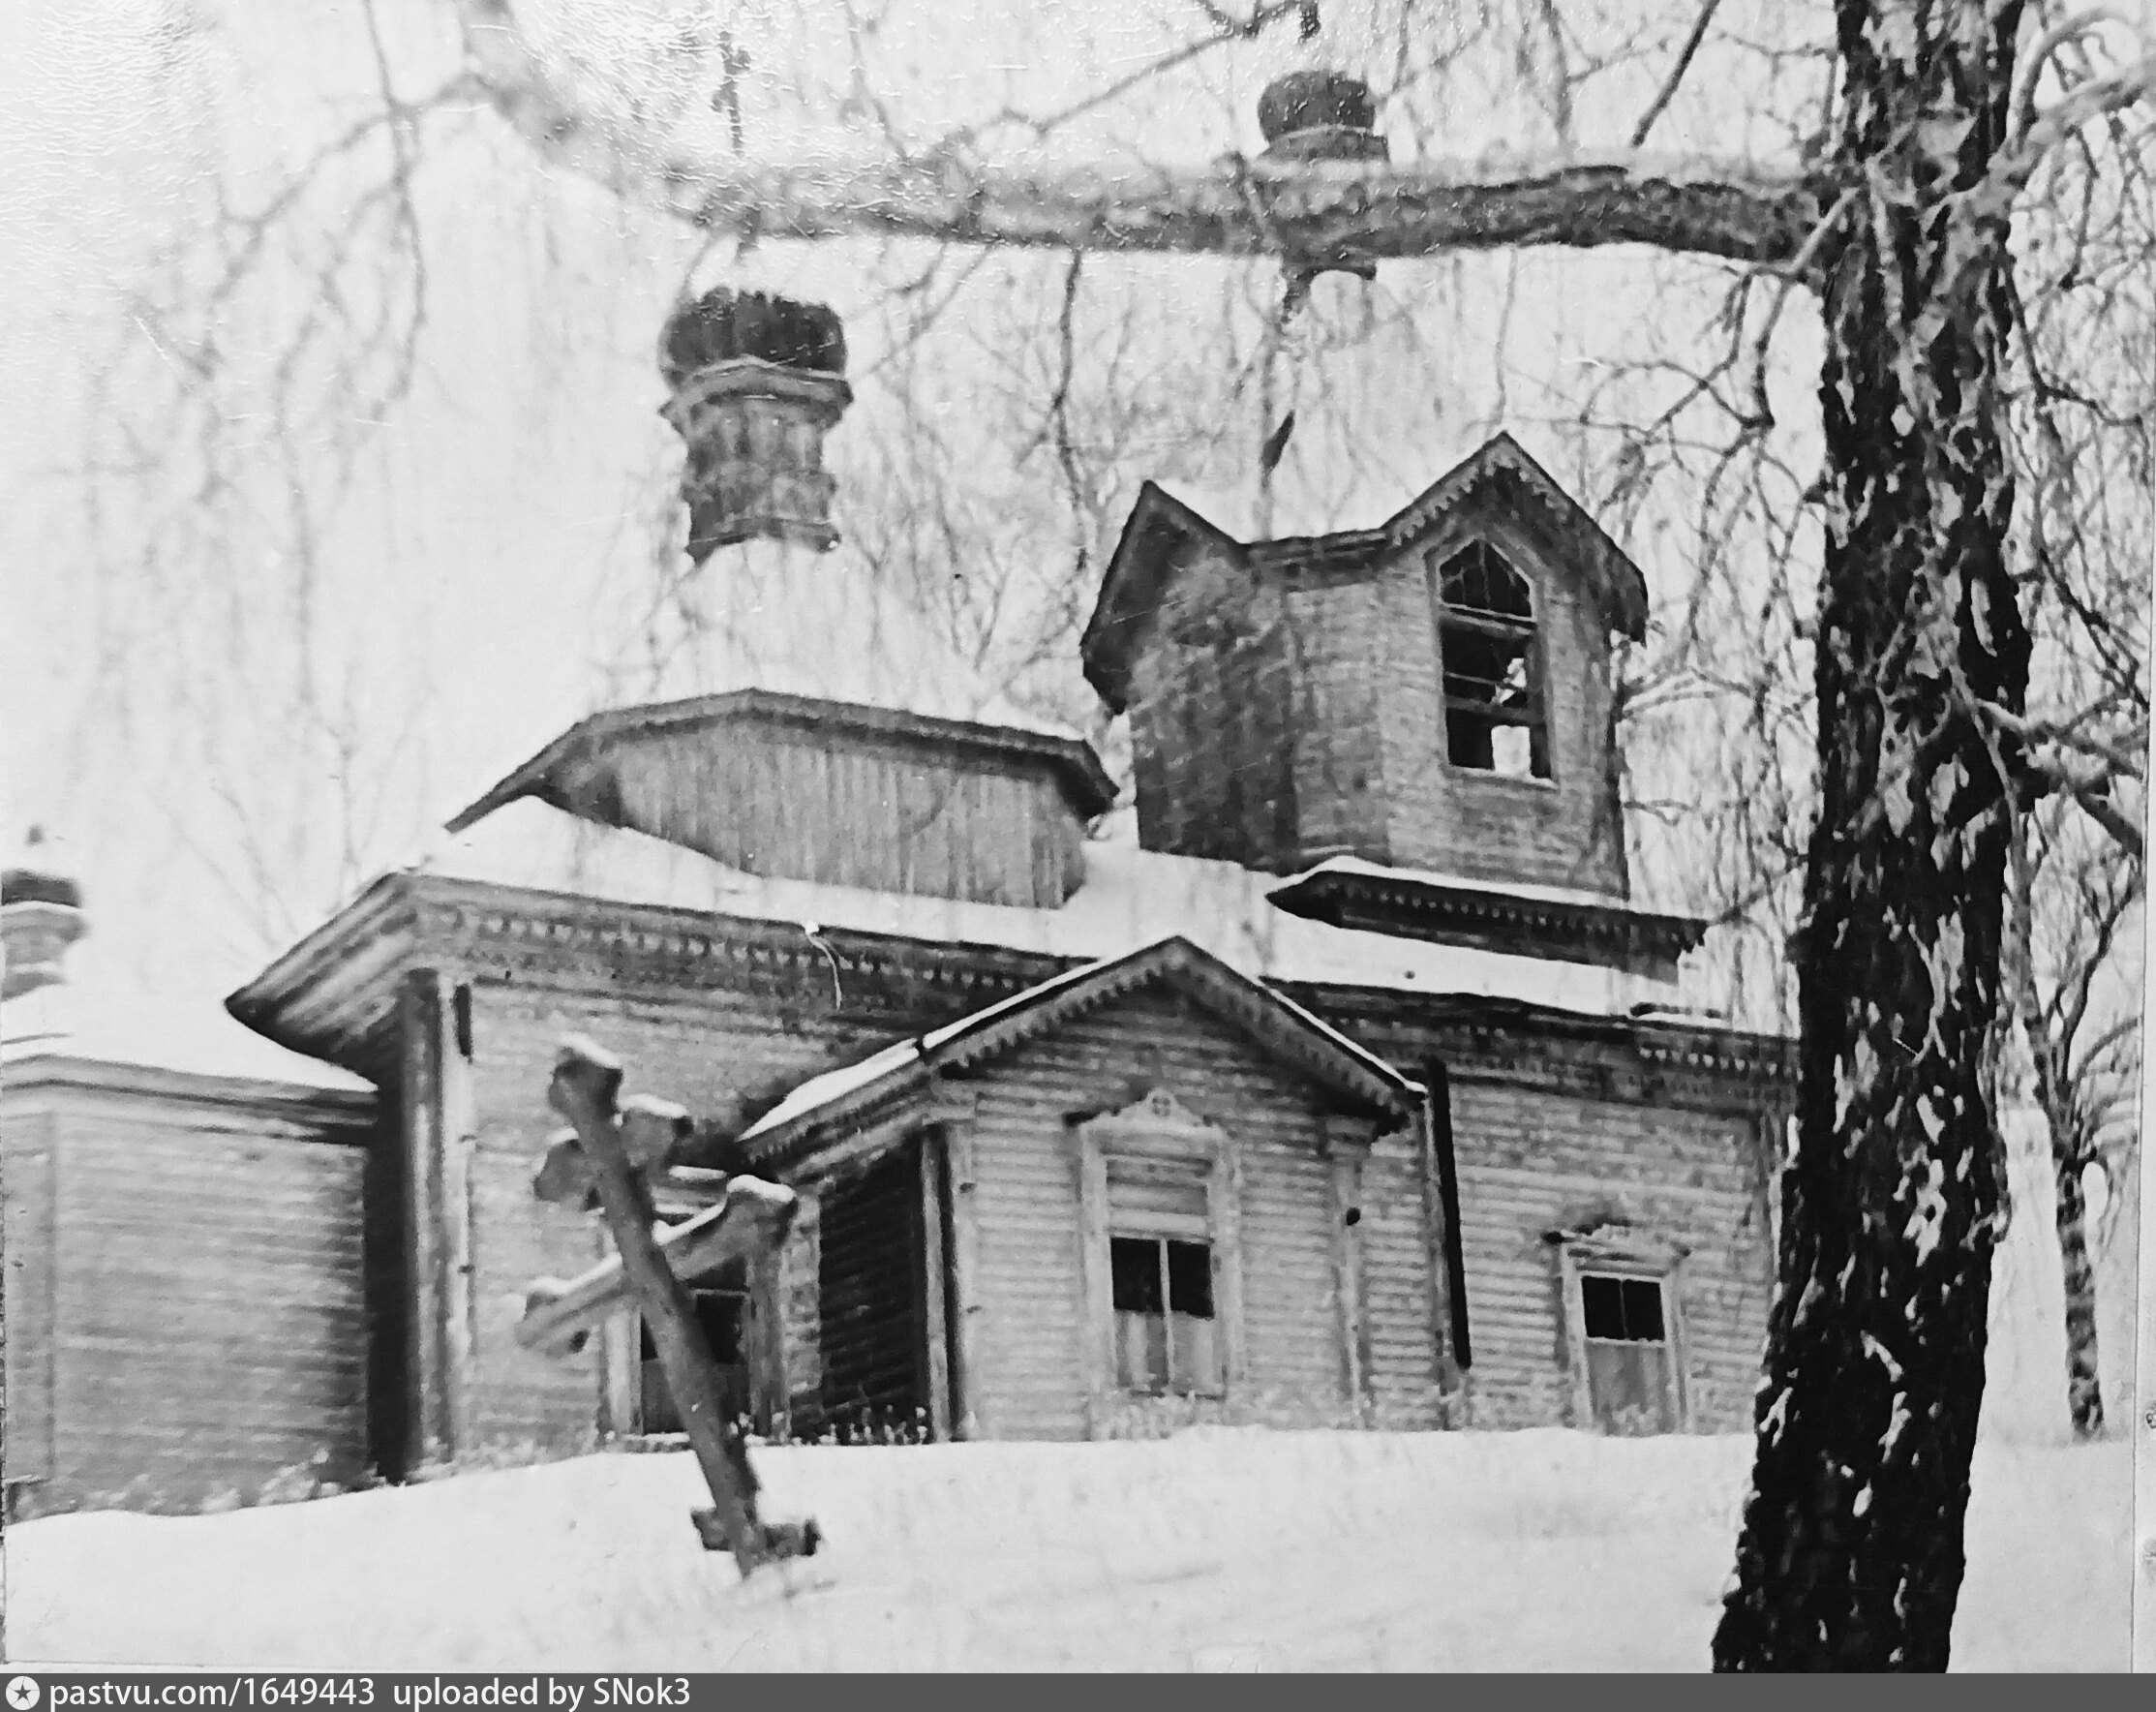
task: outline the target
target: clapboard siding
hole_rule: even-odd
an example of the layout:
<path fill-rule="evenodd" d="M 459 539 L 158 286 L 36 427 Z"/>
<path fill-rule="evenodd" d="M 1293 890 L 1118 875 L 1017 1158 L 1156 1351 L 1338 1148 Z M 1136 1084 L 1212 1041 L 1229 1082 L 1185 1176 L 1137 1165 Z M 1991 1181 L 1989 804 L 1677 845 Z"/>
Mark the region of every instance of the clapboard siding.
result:
<path fill-rule="evenodd" d="M 1474 1357 L 1471 1379 L 1471 1418 L 1476 1425 L 1578 1424 L 1558 1252 L 1545 1234 L 1608 1221 L 1656 1233 L 1690 1249 L 1673 1275 L 1681 1319 L 1682 1358 L 1691 1423 L 1698 1430 L 1738 1430 L 1747 1422 L 1771 1293 L 1771 1254 L 1758 1189 L 1756 1143 L 1745 1118 L 1585 1100 L 1459 1077 L 1452 1083 L 1452 1123 L 1460 1184 L 1464 1253 Z"/>
<path fill-rule="evenodd" d="M 20 1483 L 48 1481 L 54 1472 L 55 1406 L 54 1382 L 55 1196 L 57 1119 L 50 1112 L 10 1114 L 0 1125 L 0 1203 L 6 1216 L 0 1243 L 4 1243 L 5 1294 L 0 1302 L 0 1333 L 5 1339 L 5 1440 L 0 1445 L 0 1468 L 11 1490 Z"/>
<path fill-rule="evenodd" d="M 1380 1139 L 1364 1168 L 1361 1205 L 1365 1289 L 1371 1361 L 1369 1391 L 1378 1424 L 1402 1427 L 1433 1425 L 1440 1418 L 1438 1359 L 1439 1333 L 1433 1322 L 1433 1251 L 1418 1142 L 1395 1136 Z"/>
<path fill-rule="evenodd" d="M 1331 1422 L 1349 1414 L 1327 1166 L 1318 1153 L 1325 1098 L 1313 1085 L 1273 1065 L 1234 1027 L 1170 997 L 1149 994 L 1120 998 L 996 1062 L 981 1075 L 974 1125 L 977 1316 L 972 1399 L 984 1437 L 1074 1439 L 1087 1433 L 1077 1142 L 1071 1119 L 1126 1107 L 1155 1086 L 1165 1088 L 1231 1139 L 1240 1158 L 1240 1229 L 1247 1383 L 1228 1412 L 1243 1418 Z M 1388 1401 L 1431 1424 L 1426 1266 L 1419 1183 L 1407 1190 L 1396 1179 L 1400 1159 L 1377 1162 L 1376 1277 L 1382 1280 L 1382 1382 Z"/>
<path fill-rule="evenodd" d="M 1403 1135 L 1382 1141 L 1365 1167 L 1360 1228 L 1369 1416 L 1399 1424 L 1555 1422 L 1568 1418 L 1570 1387 L 1553 1257 L 1539 1237 L 1578 1208 L 1629 1197 L 1659 1223 L 1716 1236 L 1733 1254 L 1687 1263 L 1686 1345 L 1696 1416 L 1703 1423 L 1743 1414 L 1765 1315 L 1763 1201 L 1750 1126 L 1774 1091 L 1731 1079 L 1701 1092 L 1602 1099 L 1559 1092 L 1523 1039 L 1518 1070 L 1456 1069 L 1454 1081 L 1469 1306 L 1476 1343 L 1468 1412 L 1448 1415 L 1433 1392 L 1445 1328 L 1432 1325 L 1432 1242 L 1420 1146 Z M 976 1427 L 987 1436 L 1062 1438 L 1083 1433 L 1075 1155 L 1067 1116 L 1118 1109 L 1159 1085 L 1231 1130 L 1248 1149 L 1244 1203 L 1251 1384 L 1290 1397 L 1291 1418 L 1332 1419 L 1346 1406 L 1325 1179 L 1314 1164 L 1316 1090 L 1275 1069 L 1234 1029 L 1160 997 L 1132 999 L 1071 1024 L 982 1076 L 973 1238 L 985 1299 L 1004 1307 L 974 1316 Z M 625 1058 L 631 1089 L 676 1099 L 712 1125 L 738 1123 L 802 1082 L 1005 994 L 1007 986 L 937 980 L 860 991 L 849 961 L 835 994 L 823 972 L 803 985 L 766 990 L 770 952 L 744 956 L 734 985 L 669 988 L 631 974 L 638 952 L 626 938 L 618 984 L 582 969 L 538 976 L 530 963 L 442 974 L 473 987 L 473 1347 L 468 1377 L 475 1440 L 495 1448 L 588 1449 L 601 1423 L 600 1340 L 563 1360 L 518 1350 L 512 1333 L 533 1278 L 573 1275 L 592 1260 L 592 1221 L 532 1198 L 530 1180 L 546 1135 L 561 1121 L 544 1104 L 554 1055 L 564 1032 L 585 1032 Z M 815 1434 L 821 1398 L 812 1220 L 800 1227 L 784 1260 L 787 1384 L 797 1432 Z M 1341 1024 L 1412 1073 L 1443 1043 L 1406 1001 L 1380 1019 L 1351 1013 Z M 1254 1258 L 1261 1244 L 1281 1249 L 1266 1269 Z"/>
<path fill-rule="evenodd" d="M 614 741 L 607 758 L 619 820 L 758 874 L 1025 907 L 1058 907 L 1082 879 L 1082 824 L 1044 763 L 973 757 L 842 730 L 812 731 L 775 722 L 741 721 Z"/>
<path fill-rule="evenodd" d="M 171 1512 L 258 1498 L 283 1475 L 349 1484 L 368 1467 L 366 1320 L 361 1183 L 371 1127 L 344 1112 L 319 1121 L 174 1099 L 118 1101 L 60 1095 L 43 1119 L 49 1142 L 51 1475 L 28 1500 L 39 1511 L 116 1505 Z M 10 1211 L 22 1188 L 10 1144 Z"/>
<path fill-rule="evenodd" d="M 1248 1369 L 1253 1404 L 1269 1418 L 1344 1419 L 1349 1409 L 1343 1361 L 1342 1306 L 1336 1287 L 1328 1166 L 1315 1151 L 1314 1113 L 1305 1105 L 1299 1113 L 1287 1108 L 1239 1114 L 1234 1127 L 1242 1155 L 1243 1284 Z"/>
<path fill-rule="evenodd" d="M 605 993 L 519 987 L 479 975 L 472 977 L 472 1083 L 476 1139 L 471 1174 L 475 1330 L 470 1383 L 476 1447 L 531 1445 L 557 1454 L 590 1448 L 597 1440 L 602 1384 L 600 1339 L 573 1357 L 550 1358 L 516 1346 L 514 1332 L 531 1281 L 542 1276 L 569 1278 L 592 1265 L 594 1216 L 537 1201 L 531 1186 L 547 1138 L 562 1121 L 545 1103 L 554 1060 L 565 1033 L 585 1033 L 626 1059 L 626 1091 L 655 1094 L 681 1104 L 702 1119 L 741 1110 L 744 1100 L 770 1100 L 804 1079 L 865 1055 L 888 1043 L 891 1031 L 830 1013 L 796 1015 L 742 994 L 697 994 L 670 1003 Z M 798 1333 L 789 1336 L 788 1390 L 799 1399 L 817 1391 L 817 1375 L 795 1367 Z"/>

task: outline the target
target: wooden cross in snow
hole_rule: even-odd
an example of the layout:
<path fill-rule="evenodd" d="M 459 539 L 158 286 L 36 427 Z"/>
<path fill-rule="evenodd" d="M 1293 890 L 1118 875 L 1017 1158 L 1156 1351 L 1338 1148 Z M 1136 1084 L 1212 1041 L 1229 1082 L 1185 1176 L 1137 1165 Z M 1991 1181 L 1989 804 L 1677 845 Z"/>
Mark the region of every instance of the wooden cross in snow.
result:
<path fill-rule="evenodd" d="M 683 1109 L 650 1097 L 620 1102 L 622 1064 L 591 1042 L 571 1037 L 560 1050 L 549 1089 L 549 1104 L 571 1123 L 572 1134 L 555 1139 L 533 1188 L 545 1200 L 596 1200 L 615 1240 L 617 1254 L 572 1281 L 539 1279 L 530 1288 L 518 1343 L 555 1355 L 572 1354 L 604 1317 L 632 1302 L 640 1309 L 714 1504 L 691 1514 L 707 1548 L 730 1550 L 744 1575 L 774 1559 L 812 1554 L 821 1539 L 815 1523 L 766 1525 L 756 1515 L 757 1483 L 739 1426 L 728 1411 L 718 1370 L 682 1279 L 699 1277 L 732 1261 L 773 1256 L 783 1241 L 798 1208 L 794 1194 L 783 1187 L 742 1177 L 726 1178 L 720 1203 L 679 1226 L 658 1226 L 649 1178 L 668 1166 L 690 1132 Z"/>

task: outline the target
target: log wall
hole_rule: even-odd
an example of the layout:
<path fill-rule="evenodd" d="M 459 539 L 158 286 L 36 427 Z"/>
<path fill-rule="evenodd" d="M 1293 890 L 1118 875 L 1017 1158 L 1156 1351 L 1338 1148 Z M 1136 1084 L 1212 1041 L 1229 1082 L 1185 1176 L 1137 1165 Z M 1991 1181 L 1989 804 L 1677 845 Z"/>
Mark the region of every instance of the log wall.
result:
<path fill-rule="evenodd" d="M 269 1111 L 231 1101 L 71 1088 L 20 1090 L 7 1110 L 11 1284 L 25 1277 L 23 1326 L 11 1325 L 10 1414 L 49 1433 L 46 1478 L 17 1490 L 18 1514 L 106 1506 L 182 1513 L 361 1479 L 368 1465 L 362 1180 L 371 1126 L 347 1104 L 311 1116 L 283 1102 Z M 19 1477 L 35 1438 L 10 1446 L 10 1482 Z"/>

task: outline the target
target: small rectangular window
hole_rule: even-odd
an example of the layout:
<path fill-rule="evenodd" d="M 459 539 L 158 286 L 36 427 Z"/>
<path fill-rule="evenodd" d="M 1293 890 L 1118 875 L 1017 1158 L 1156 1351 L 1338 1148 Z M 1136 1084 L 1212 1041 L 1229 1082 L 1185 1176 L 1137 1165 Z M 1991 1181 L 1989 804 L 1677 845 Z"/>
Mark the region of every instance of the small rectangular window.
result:
<path fill-rule="evenodd" d="M 1608 1431 L 1629 1434 L 1668 1432 L 1676 1429 L 1673 1356 L 1668 1342 L 1662 1279 L 1583 1272 L 1578 1279 L 1590 1396 L 1594 1418 Z"/>
<path fill-rule="evenodd" d="M 1153 1394 L 1218 1394 L 1222 1388 L 1222 1365 L 1214 1305 L 1211 1246 L 1207 1243 L 1161 1237 L 1121 1235 L 1110 1237 L 1110 1267 L 1119 1385 L 1127 1390 Z"/>

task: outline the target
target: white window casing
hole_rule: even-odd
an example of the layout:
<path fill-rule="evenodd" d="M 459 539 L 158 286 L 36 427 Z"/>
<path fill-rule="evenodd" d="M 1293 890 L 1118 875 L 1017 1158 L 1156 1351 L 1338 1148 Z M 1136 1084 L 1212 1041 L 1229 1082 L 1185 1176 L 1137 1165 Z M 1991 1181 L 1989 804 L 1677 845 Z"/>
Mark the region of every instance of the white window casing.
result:
<path fill-rule="evenodd" d="M 1186 1392 L 1230 1403 L 1247 1391 L 1239 1220 L 1240 1185 L 1237 1153 L 1230 1137 L 1191 1112 L 1166 1090 L 1155 1089 L 1134 1105 L 1074 1125 L 1079 1177 L 1083 1380 L 1092 1430 L 1098 1434 L 1116 1407 L 1144 1392 L 1125 1389 L 1119 1353 L 1111 1245 L 1115 1238 L 1207 1244 L 1210 1252 L 1213 1352 L 1206 1359 L 1219 1377 Z M 1172 1322 L 1164 1280 L 1163 1324 Z"/>
<path fill-rule="evenodd" d="M 1656 1233 L 1629 1226 L 1604 1225 L 1589 1230 L 1549 1232 L 1547 1239 L 1556 1247 L 1561 1278 L 1574 1420 L 1582 1425 L 1607 1422 L 1620 1406 L 1618 1393 L 1629 1391 L 1648 1392 L 1632 1409 L 1652 1408 L 1661 1431 L 1691 1431 L 1682 1303 L 1685 1246 Z M 1660 1336 L 1641 1335 L 1641 1327 L 1628 1325 L 1613 1337 L 1606 1323 L 1595 1328 L 1606 1335 L 1590 1336 L 1590 1292 L 1597 1296 L 1598 1319 L 1617 1311 L 1636 1313 L 1640 1286 L 1653 1287 Z"/>

